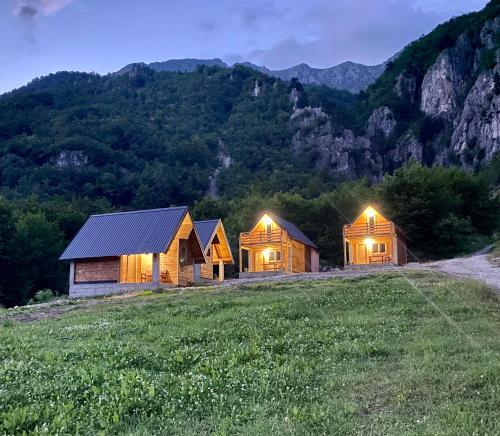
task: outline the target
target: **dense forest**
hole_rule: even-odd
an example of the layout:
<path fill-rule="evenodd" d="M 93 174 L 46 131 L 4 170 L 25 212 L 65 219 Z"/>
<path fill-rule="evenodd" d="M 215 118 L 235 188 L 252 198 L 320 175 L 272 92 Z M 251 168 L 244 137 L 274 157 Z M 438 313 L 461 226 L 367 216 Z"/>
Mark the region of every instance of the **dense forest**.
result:
<path fill-rule="evenodd" d="M 67 265 L 56 259 L 90 213 L 181 205 L 191 205 L 195 219 L 222 218 L 236 254 L 238 233 L 249 228 L 260 210 L 269 208 L 296 224 L 318 244 L 323 265 L 340 265 L 342 261 L 341 227 L 352 219 L 366 203 L 372 202 L 403 228 L 410 238 L 410 255 L 418 259 L 446 257 L 473 251 L 491 241 L 500 227 L 498 188 L 500 184 L 500 158 L 482 159 L 479 165 L 454 167 L 460 160 L 443 161 L 448 167 L 439 166 L 432 159 L 450 144 L 451 122 L 424 114 L 416 102 L 396 93 L 394 86 L 411 73 L 417 90 L 422 87 L 423 77 L 442 51 L 453 47 L 466 28 L 479 59 L 474 75 L 468 78 L 468 88 L 483 73 L 497 67 L 493 54 L 500 39 L 493 35 L 490 50 L 480 41 L 486 21 L 498 16 L 498 1 L 492 1 L 483 11 L 452 20 L 405 48 L 368 90 L 357 95 L 324 87 L 304 86 L 296 80 L 285 82 L 240 65 L 230 69 L 204 66 L 191 73 L 156 72 L 138 64 L 123 74 L 100 76 L 96 74 L 62 72 L 36 79 L 26 86 L 0 96 L 0 304 L 11 306 L 28 302 L 37 291 L 48 288 L 63 294 L 67 285 Z M 361 168 L 371 168 L 372 173 L 355 173 L 353 178 L 334 170 L 328 153 L 342 155 L 337 146 L 348 139 L 347 129 L 355 135 L 366 135 L 367 122 L 381 105 L 390 109 L 391 115 L 383 121 L 395 126 L 389 136 L 358 137 L 352 141 L 371 147 L 369 152 L 354 148 L 345 153 Z M 398 165 L 380 166 L 373 172 L 374 153 L 386 158 L 410 132 L 423 148 L 423 159 L 404 158 Z M 465 150 L 472 156 L 478 162 L 476 150 Z"/>

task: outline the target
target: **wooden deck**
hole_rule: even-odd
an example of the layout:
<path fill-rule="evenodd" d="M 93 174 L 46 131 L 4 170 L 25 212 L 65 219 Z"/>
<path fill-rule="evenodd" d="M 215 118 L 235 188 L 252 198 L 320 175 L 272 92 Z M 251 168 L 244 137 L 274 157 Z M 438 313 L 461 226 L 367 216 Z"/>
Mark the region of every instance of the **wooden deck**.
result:
<path fill-rule="evenodd" d="M 377 236 L 392 235 L 395 231 L 393 223 L 378 223 L 374 225 L 364 224 L 355 224 L 351 226 L 344 226 L 344 234 L 346 238 L 352 238 L 373 236 Z"/>
<path fill-rule="evenodd" d="M 243 246 L 268 245 L 271 244 L 280 244 L 284 241 L 286 234 L 283 230 L 274 230 L 270 232 L 263 231 L 259 232 L 247 233 L 240 233 L 240 245 Z"/>

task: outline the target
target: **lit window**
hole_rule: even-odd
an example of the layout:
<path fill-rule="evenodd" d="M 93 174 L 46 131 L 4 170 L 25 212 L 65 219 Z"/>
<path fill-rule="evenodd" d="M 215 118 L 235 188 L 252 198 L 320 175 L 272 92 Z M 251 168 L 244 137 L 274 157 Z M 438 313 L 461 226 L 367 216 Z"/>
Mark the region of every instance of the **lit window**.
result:
<path fill-rule="evenodd" d="M 272 262 L 280 261 L 281 259 L 281 252 L 279 251 L 271 251 L 269 254 L 269 261 Z"/>
<path fill-rule="evenodd" d="M 386 244 L 384 243 L 373 243 L 372 248 L 372 253 L 386 253 Z"/>

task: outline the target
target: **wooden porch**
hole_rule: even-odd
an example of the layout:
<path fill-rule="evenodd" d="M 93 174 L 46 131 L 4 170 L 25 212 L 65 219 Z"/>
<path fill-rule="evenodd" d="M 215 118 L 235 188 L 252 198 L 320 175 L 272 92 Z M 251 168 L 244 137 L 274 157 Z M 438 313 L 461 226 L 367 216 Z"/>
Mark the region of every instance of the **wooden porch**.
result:
<path fill-rule="evenodd" d="M 287 271 L 288 248 L 288 240 L 286 232 L 280 229 L 268 231 L 258 231 L 243 233 L 240 234 L 240 272 L 251 273 L 279 273 Z M 246 254 L 246 267 L 244 260 L 244 254 Z"/>

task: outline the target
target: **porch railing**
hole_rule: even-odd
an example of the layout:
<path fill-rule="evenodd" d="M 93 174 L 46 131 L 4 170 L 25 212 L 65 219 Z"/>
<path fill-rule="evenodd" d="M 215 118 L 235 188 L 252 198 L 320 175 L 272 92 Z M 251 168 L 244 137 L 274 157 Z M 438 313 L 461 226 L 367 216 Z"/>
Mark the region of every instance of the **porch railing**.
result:
<path fill-rule="evenodd" d="M 268 272 L 282 271 L 283 269 L 283 262 L 271 262 L 267 263 L 264 263 L 263 266 L 263 271 Z"/>
<path fill-rule="evenodd" d="M 274 230 L 269 232 L 263 231 L 259 232 L 247 233 L 240 233 L 240 239 L 241 245 L 257 245 L 262 244 L 281 243 L 283 236 L 283 230 Z"/>
<path fill-rule="evenodd" d="M 383 223 L 371 225 L 367 224 L 358 224 L 350 226 L 345 226 L 344 231 L 345 237 L 357 237 L 383 235 L 391 235 L 394 231 L 392 223 Z"/>

